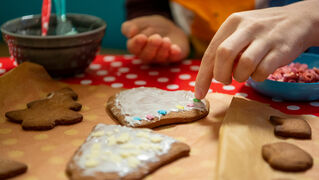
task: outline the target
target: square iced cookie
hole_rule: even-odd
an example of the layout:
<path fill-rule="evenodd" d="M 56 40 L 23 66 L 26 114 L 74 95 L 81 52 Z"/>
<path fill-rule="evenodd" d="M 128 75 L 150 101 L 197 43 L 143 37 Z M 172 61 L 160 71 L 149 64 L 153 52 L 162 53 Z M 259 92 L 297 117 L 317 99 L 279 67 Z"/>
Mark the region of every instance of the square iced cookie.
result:
<path fill-rule="evenodd" d="M 105 179 L 109 180 L 122 179 L 140 179 L 164 165 L 181 157 L 189 155 L 190 147 L 186 144 L 178 141 L 170 137 L 156 133 L 148 129 L 133 128 L 117 125 L 98 124 L 94 128 L 86 140 L 75 153 L 69 163 L 68 163 L 66 171 L 70 179 L 74 180 L 81 179 Z"/>

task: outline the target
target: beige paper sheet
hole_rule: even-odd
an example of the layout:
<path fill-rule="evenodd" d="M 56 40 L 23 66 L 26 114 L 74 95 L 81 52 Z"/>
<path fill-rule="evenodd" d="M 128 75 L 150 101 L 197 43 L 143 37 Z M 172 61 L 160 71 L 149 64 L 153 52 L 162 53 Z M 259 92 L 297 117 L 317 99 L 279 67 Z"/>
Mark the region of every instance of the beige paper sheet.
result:
<path fill-rule="evenodd" d="M 104 86 L 69 85 L 51 79 L 41 66 L 29 63 L 24 63 L 0 78 L 0 156 L 11 158 L 26 163 L 29 168 L 26 174 L 21 175 L 13 179 L 34 180 L 63 180 L 67 179 L 64 172 L 67 163 L 80 144 L 84 141 L 94 125 L 98 123 L 115 124 L 117 123 L 106 114 L 105 107 L 107 98 L 120 90 Z M 191 146 L 191 152 L 189 157 L 181 159 L 165 166 L 147 177 L 148 180 L 173 180 L 177 179 L 190 180 L 211 180 L 215 175 L 215 165 L 217 157 L 218 134 L 220 123 L 231 100 L 232 96 L 221 94 L 211 94 L 207 97 L 211 102 L 210 113 L 207 118 L 197 121 L 193 123 L 167 126 L 155 129 L 157 132 L 171 136 L 185 142 Z M 51 130 L 47 131 L 24 131 L 19 124 L 8 122 L 4 116 L 7 111 L 21 108 L 25 108 L 25 104 L 30 101 L 44 97 L 49 92 L 65 86 L 69 86 L 79 94 L 79 102 L 83 105 L 83 109 L 80 111 L 84 117 L 83 122 L 77 124 L 66 126 L 58 126 Z"/>
<path fill-rule="evenodd" d="M 268 120 L 270 115 L 276 115 L 287 116 L 274 109 L 267 105 L 241 98 L 234 97 L 223 121 L 220 131 L 219 146 L 219 158 L 217 164 L 217 168 L 216 179 L 221 180 L 268 180 L 272 179 L 311 180 L 319 180 L 319 118 L 312 116 L 295 116 L 301 118 L 302 118 L 308 121 L 312 128 L 312 140 L 307 140 L 281 139 L 274 136 L 273 127 Z M 297 145 L 311 154 L 314 159 L 314 166 L 309 170 L 303 173 L 285 173 L 273 170 L 262 158 L 261 151 L 262 145 L 269 143 L 277 142 L 278 141 L 286 141 Z"/>

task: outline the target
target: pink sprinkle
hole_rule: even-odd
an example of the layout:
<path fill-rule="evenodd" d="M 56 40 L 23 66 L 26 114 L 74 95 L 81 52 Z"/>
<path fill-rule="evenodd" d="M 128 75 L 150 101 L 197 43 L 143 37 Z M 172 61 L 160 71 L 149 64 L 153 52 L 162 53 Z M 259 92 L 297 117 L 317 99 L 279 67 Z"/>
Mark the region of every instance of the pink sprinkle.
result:
<path fill-rule="evenodd" d="M 146 115 L 146 118 L 149 120 L 153 120 L 154 118 L 154 116 L 152 115 Z"/>
<path fill-rule="evenodd" d="M 194 104 L 192 102 L 191 104 L 187 104 L 187 107 L 194 107 Z"/>

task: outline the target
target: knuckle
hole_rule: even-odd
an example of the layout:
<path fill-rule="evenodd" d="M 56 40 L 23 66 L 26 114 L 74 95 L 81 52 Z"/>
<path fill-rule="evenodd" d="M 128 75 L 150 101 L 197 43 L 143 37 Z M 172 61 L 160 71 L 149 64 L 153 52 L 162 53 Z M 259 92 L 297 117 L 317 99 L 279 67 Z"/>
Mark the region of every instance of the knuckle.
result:
<path fill-rule="evenodd" d="M 221 45 L 217 48 L 216 52 L 217 56 L 229 56 L 231 53 L 232 55 L 233 49 L 230 49 L 232 48 L 225 46 Z"/>
<path fill-rule="evenodd" d="M 266 26 L 262 23 L 258 22 L 251 22 L 253 23 L 249 23 L 251 24 L 247 26 L 247 31 L 251 33 L 254 32 L 259 31 L 265 27 Z"/>
<path fill-rule="evenodd" d="M 285 44 L 283 44 L 280 48 L 280 50 L 279 48 L 280 53 L 285 55 L 291 53 L 291 51 L 292 51 L 290 46 Z"/>
<path fill-rule="evenodd" d="M 232 13 L 228 18 L 229 21 L 240 21 L 243 17 L 242 13 L 238 12 L 234 13 Z"/>

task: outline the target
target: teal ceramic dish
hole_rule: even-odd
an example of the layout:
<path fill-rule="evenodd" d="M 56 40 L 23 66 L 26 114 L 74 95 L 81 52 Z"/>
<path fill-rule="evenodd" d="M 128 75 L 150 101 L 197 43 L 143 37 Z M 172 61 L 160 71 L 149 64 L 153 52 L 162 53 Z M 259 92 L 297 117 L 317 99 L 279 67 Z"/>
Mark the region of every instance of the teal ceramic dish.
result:
<path fill-rule="evenodd" d="M 318 100 L 319 98 L 319 83 L 295 83 L 281 82 L 270 80 L 268 80 L 268 79 L 263 82 L 257 82 L 249 78 L 248 83 L 253 89 L 262 94 L 273 98 L 290 101 L 311 101 Z M 298 62 L 300 63 L 307 64 L 309 68 L 311 68 L 315 67 L 319 68 L 319 55 L 310 53 L 304 53 L 298 57 L 294 62 Z"/>

